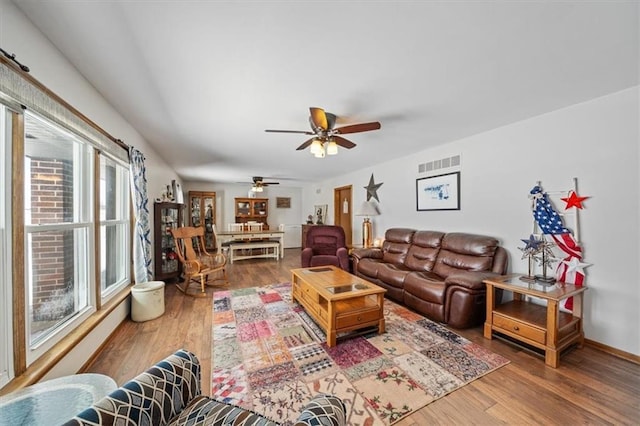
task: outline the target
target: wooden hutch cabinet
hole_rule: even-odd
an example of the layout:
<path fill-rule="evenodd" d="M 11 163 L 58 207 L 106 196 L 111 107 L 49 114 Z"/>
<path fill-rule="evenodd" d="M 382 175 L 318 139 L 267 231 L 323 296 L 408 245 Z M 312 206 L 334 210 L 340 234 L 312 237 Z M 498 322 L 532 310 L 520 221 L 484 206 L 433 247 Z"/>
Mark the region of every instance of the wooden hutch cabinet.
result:
<path fill-rule="evenodd" d="M 199 227 L 204 227 L 205 231 L 205 244 L 207 251 L 212 252 L 217 248 L 213 228 L 216 216 L 216 192 L 211 192 L 189 191 L 188 196 L 188 218 L 190 226 Z"/>
<path fill-rule="evenodd" d="M 263 223 L 263 229 L 268 229 L 268 225 L 267 221 L 268 215 L 268 198 L 235 198 L 235 223 L 245 223 L 253 221 Z"/>
<path fill-rule="evenodd" d="M 168 202 L 157 202 L 154 206 L 154 272 L 155 280 L 163 281 L 177 278 L 181 273 L 181 265 L 176 254 L 174 240 L 169 230 L 182 226 L 183 222 L 183 204 Z"/>

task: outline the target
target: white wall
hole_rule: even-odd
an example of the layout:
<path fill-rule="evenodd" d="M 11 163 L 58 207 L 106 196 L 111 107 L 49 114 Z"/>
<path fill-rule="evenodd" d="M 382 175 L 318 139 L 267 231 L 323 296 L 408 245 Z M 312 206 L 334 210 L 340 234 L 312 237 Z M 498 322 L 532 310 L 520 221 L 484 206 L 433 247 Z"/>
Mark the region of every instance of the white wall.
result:
<path fill-rule="evenodd" d="M 31 75 L 113 136 L 142 151 L 146 158 L 148 189 L 151 200 L 159 195 L 163 186 L 178 178 L 175 173 L 141 135 L 112 107 L 104 99 L 39 31 L 26 18 L 9 0 L 0 0 L 0 46 L 11 53 L 15 53 L 18 60 L 29 67 Z M 78 346 L 83 350 L 75 350 L 62 359 L 50 374 L 69 374 L 72 370 L 80 368 L 124 318 L 128 316 L 129 302 L 127 298 L 109 317 L 110 318 L 89 334 Z"/>
<path fill-rule="evenodd" d="M 640 355 L 640 309 L 639 261 L 640 257 L 640 199 L 639 106 L 640 90 L 636 87 L 477 135 L 331 179 L 304 189 L 303 211 L 310 210 L 314 204 L 327 203 L 331 212 L 333 188 L 349 184 L 354 186 L 354 205 L 358 206 L 366 197 L 365 187 L 373 172 L 376 183 L 384 183 L 378 191 L 381 215 L 374 218 L 374 235 L 381 236 L 388 227 L 403 227 L 481 233 L 498 237 L 509 252 L 512 272 L 526 272 L 526 264 L 517 248 L 523 246 L 520 238 L 527 238 L 533 228 L 528 191 L 539 181 L 547 192 L 572 188 L 572 177 L 578 177 L 578 194 L 589 197 L 580 213 L 580 236 L 584 252 L 584 262 L 593 264 L 586 269 L 588 290 L 585 296 L 585 333 L 587 338 L 636 355 Z M 458 154 L 462 156 L 461 167 L 444 171 L 461 170 L 461 211 L 416 211 L 415 180 L 428 174 L 418 174 L 418 164 Z M 354 242 L 360 239 L 360 218 L 354 219 Z M 565 205 L 555 205 L 560 210 Z"/>

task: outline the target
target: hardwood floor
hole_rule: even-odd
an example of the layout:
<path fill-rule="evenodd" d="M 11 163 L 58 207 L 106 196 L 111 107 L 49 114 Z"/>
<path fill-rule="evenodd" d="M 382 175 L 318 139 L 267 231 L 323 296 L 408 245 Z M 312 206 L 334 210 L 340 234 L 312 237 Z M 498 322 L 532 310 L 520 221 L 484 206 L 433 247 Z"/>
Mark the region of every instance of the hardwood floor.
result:
<path fill-rule="evenodd" d="M 559 368 L 555 369 L 546 366 L 542 357 L 500 340 L 487 340 L 482 337 L 482 327 L 455 332 L 509 359 L 511 363 L 434 402 L 399 422 L 398 425 L 507 424 L 637 424 L 640 417 L 640 365 L 607 354 L 589 345 L 571 350 L 562 356 Z M 188 349 L 197 355 L 202 364 L 203 392 L 208 395 L 211 366 L 211 337 L 212 297 L 198 298 L 186 297 L 175 289 L 175 285 L 167 283 L 165 294 L 166 313 L 153 321 L 138 323 L 127 320 L 119 327 L 85 371 L 110 375 L 120 385 L 179 348 Z M 243 260 L 228 266 L 230 288 L 250 287 L 291 281 L 290 269 L 300 267 L 300 249 L 287 249 L 283 260 Z M 208 297 L 212 295 L 214 288 L 207 288 Z"/>

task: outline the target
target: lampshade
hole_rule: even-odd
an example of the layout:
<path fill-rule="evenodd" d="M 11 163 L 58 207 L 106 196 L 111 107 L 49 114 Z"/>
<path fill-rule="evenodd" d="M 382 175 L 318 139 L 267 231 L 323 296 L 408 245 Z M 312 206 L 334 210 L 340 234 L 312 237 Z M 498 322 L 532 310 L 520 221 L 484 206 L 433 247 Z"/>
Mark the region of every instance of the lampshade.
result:
<path fill-rule="evenodd" d="M 379 215 L 379 212 L 376 206 L 372 203 L 368 201 L 365 201 L 361 204 L 360 208 L 356 214 L 358 216 L 375 216 Z"/>
<path fill-rule="evenodd" d="M 336 155 L 338 152 L 338 146 L 336 142 L 332 140 L 331 140 L 327 143 L 326 147 L 326 151 L 327 155 Z"/>
<path fill-rule="evenodd" d="M 320 148 L 314 153 L 313 154 L 315 158 L 324 158 L 326 154 L 325 151 L 324 144 L 320 144 Z M 312 145 L 313 147 L 313 144 Z"/>
<path fill-rule="evenodd" d="M 310 147 L 310 153 L 317 157 L 320 151 L 324 151 L 323 146 L 323 145 L 320 139 L 314 139 Z"/>

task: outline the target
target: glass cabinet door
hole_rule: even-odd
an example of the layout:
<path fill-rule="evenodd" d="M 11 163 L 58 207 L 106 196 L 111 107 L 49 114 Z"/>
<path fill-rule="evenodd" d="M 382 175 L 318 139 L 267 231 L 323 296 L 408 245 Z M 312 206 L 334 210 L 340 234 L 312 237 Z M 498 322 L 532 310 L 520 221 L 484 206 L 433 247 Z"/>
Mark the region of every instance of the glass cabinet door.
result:
<path fill-rule="evenodd" d="M 236 214 L 239 216 L 249 216 L 250 214 L 250 204 L 251 203 L 242 201 L 243 202 L 237 202 L 236 210 Z"/>
<path fill-rule="evenodd" d="M 197 196 L 190 196 L 190 206 L 191 210 L 190 215 L 190 220 L 191 226 L 197 227 L 202 225 L 201 218 L 201 197 Z"/>
<path fill-rule="evenodd" d="M 161 272 L 165 274 L 170 274 L 178 271 L 178 260 L 177 255 L 175 252 L 175 246 L 173 237 L 170 231 L 178 227 L 179 225 L 178 208 L 167 207 L 161 209 L 161 230 L 162 234 L 161 249 Z"/>
<path fill-rule="evenodd" d="M 267 212 L 267 203 L 264 201 L 255 201 L 253 204 L 253 211 L 252 215 L 255 216 L 266 216 Z"/>
<path fill-rule="evenodd" d="M 215 236 L 213 230 L 213 226 L 215 222 L 215 197 L 205 196 L 202 200 L 202 204 L 204 208 L 204 215 L 205 237 L 205 245 L 207 250 L 211 250 L 216 248 Z"/>
<path fill-rule="evenodd" d="M 190 226 L 197 227 L 203 227 L 205 231 L 205 248 L 209 251 L 216 249 L 216 244 L 214 230 L 214 225 L 216 221 L 216 192 L 189 191 L 189 216 Z"/>

